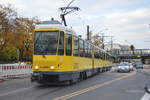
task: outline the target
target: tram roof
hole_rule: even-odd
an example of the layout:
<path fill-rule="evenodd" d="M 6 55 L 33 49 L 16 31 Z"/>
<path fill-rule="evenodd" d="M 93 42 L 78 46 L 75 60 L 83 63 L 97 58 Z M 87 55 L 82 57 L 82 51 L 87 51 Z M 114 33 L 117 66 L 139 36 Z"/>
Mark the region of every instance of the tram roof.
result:
<path fill-rule="evenodd" d="M 48 29 L 52 28 L 64 31 L 66 33 L 71 34 L 75 34 L 76 36 L 76 33 L 73 29 L 63 26 L 59 21 L 55 20 L 51 21 L 43 21 L 42 23 L 35 26 L 35 29 Z"/>
<path fill-rule="evenodd" d="M 64 31 L 66 33 L 71 34 L 75 34 L 73 35 L 77 36 L 76 32 L 72 29 L 64 26 L 58 21 L 56 20 L 53 20 L 49 21 L 43 21 L 42 23 L 35 26 L 35 29 L 48 29 L 52 28 Z M 104 52 L 110 55 L 110 54 L 105 51 L 106 50 L 99 48 L 101 47 L 96 46 L 88 41 L 85 41 L 92 45 L 96 48 L 99 49 Z"/>

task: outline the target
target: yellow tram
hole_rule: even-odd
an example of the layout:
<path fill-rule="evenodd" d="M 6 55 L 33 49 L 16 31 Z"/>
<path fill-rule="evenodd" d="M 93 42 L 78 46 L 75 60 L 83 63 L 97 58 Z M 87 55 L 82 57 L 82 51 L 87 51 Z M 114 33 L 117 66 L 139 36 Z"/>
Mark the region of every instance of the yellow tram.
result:
<path fill-rule="evenodd" d="M 89 42 L 84 40 L 76 35 L 76 34 L 73 30 L 63 26 L 57 21 L 55 20 L 48 21 L 46 21 L 41 24 L 40 24 L 35 27 L 34 42 L 33 66 L 32 68 L 33 72 L 31 79 L 31 81 L 33 81 L 44 84 L 51 83 L 65 82 L 69 82 L 71 83 L 75 81 L 80 79 L 81 80 L 100 72 L 110 70 L 112 62 L 112 56 L 104 50 L 96 46 Z"/>

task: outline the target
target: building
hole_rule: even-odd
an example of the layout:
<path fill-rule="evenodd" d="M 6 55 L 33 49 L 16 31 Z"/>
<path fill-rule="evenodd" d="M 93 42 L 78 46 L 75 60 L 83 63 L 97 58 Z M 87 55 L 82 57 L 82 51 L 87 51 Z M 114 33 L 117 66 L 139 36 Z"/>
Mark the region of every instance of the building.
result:
<path fill-rule="evenodd" d="M 106 50 L 112 54 L 112 55 L 116 55 L 119 54 L 120 51 L 126 51 L 130 50 L 130 46 L 128 45 L 122 45 L 118 43 L 114 43 L 113 45 L 110 44 L 106 44 L 105 46 L 105 50 Z"/>

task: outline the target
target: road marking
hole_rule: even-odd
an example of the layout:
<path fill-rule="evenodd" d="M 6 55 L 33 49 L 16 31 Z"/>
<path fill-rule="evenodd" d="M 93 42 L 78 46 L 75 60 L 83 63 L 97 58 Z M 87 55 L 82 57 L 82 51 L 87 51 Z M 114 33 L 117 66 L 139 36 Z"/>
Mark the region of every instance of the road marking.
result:
<path fill-rule="evenodd" d="M 15 90 L 5 93 L 0 94 L 0 98 L 2 96 L 6 96 L 12 94 L 16 94 L 14 93 L 20 92 L 33 88 L 35 86 L 31 86 L 33 87 L 23 88 Z"/>
<path fill-rule="evenodd" d="M 150 100 L 150 94 L 146 93 L 145 94 L 141 99 L 142 100 Z"/>
<path fill-rule="evenodd" d="M 119 77 L 113 80 L 108 81 L 103 83 L 92 86 L 87 88 L 76 91 L 72 93 L 66 94 L 66 95 L 55 98 L 52 100 L 65 100 L 78 95 L 83 94 L 85 93 L 96 89 L 110 84 L 116 81 L 124 79 L 137 73 L 135 72 L 128 74 L 124 76 Z"/>

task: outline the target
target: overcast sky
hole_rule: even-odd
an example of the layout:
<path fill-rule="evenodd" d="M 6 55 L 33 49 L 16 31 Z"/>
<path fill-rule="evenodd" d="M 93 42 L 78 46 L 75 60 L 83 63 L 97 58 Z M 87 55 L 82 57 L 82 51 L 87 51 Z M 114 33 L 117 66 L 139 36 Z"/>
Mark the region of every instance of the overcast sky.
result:
<path fill-rule="evenodd" d="M 70 28 L 72 26 L 75 31 L 80 35 L 83 35 L 84 38 L 86 34 L 86 25 L 90 25 L 90 27 L 94 34 L 103 31 L 106 35 L 110 35 L 114 36 L 114 42 L 117 43 L 124 44 L 135 45 L 135 48 L 150 48 L 150 25 L 149 27 L 150 21 L 150 0 L 75 0 L 72 5 L 73 6 L 78 6 L 81 10 L 77 12 L 71 14 L 66 17 L 68 25 Z M 15 8 L 16 8 L 19 15 L 31 18 L 33 17 L 37 17 L 41 20 L 50 20 L 52 16 L 56 19 L 60 20 L 59 15 L 60 15 L 60 11 L 58 9 L 59 7 L 64 6 L 70 2 L 70 0 L 0 0 L 0 4 L 4 5 L 11 4 Z M 105 38 L 109 41 L 111 39 Z M 107 29 L 109 30 L 104 30 Z"/>

